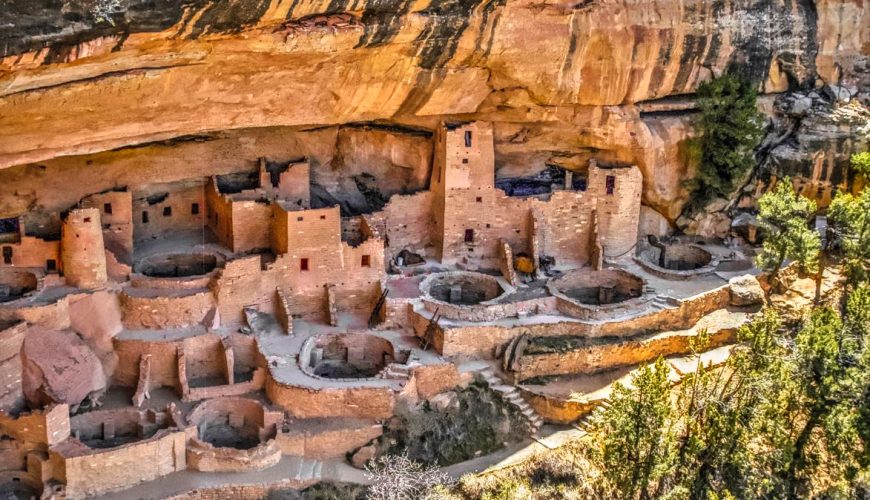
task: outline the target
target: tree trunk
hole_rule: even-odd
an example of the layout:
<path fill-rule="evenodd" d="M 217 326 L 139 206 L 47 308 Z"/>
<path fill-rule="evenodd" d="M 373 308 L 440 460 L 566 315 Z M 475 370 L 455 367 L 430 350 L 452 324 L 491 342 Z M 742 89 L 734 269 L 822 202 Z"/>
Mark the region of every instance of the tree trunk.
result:
<path fill-rule="evenodd" d="M 805 460 L 804 453 L 814 430 L 820 424 L 822 413 L 819 409 L 814 409 L 809 417 L 795 442 L 795 446 L 793 451 L 786 478 L 788 491 L 787 492 L 788 498 L 792 500 L 797 500 L 801 498 L 798 493 L 800 482 L 797 477 L 799 467 L 803 467 Z"/>

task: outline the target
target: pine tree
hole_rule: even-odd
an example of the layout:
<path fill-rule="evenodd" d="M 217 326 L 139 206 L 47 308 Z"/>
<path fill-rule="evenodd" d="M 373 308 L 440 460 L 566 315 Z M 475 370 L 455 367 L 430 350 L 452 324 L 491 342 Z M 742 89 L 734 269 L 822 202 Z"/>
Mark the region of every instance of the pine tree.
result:
<path fill-rule="evenodd" d="M 700 158 L 698 173 L 693 186 L 693 204 L 689 209 L 699 209 L 710 199 L 716 197 L 730 198 L 740 182 L 755 164 L 754 149 L 761 139 L 763 119 L 756 107 L 757 93 L 751 82 L 735 75 L 724 75 L 699 85 L 696 103 L 701 112 L 697 129 L 700 134 L 692 148 L 697 150 L 696 156 Z"/>
<path fill-rule="evenodd" d="M 670 471 L 673 451 L 673 438 L 667 426 L 671 416 L 669 365 L 660 357 L 654 365 L 642 366 L 632 380 L 633 389 L 616 383 L 611 396 L 611 406 L 606 410 L 597 424 L 598 432 L 604 436 L 595 460 L 602 471 L 606 484 L 605 488 L 621 498 L 630 499 L 640 498 L 645 499 L 652 497 L 655 484 L 662 476 Z"/>
<path fill-rule="evenodd" d="M 829 207 L 828 214 L 836 230 L 845 258 L 845 269 L 848 276 L 853 285 L 870 280 L 870 189 L 866 188 L 858 195 L 838 193 Z"/>
<path fill-rule="evenodd" d="M 809 227 L 809 218 L 815 214 L 817 208 L 815 202 L 796 193 L 789 178 L 784 178 L 769 192 L 760 197 L 758 220 L 764 236 L 763 247 L 756 260 L 758 266 L 770 272 L 775 280 L 786 259 L 797 261 L 804 272 L 814 272 L 818 263 L 818 255 L 821 245 L 819 234 Z"/>

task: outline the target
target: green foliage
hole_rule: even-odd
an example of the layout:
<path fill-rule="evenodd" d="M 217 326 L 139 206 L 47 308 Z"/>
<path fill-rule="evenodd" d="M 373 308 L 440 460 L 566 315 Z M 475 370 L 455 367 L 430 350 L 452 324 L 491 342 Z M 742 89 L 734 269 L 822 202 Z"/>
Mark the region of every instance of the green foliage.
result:
<path fill-rule="evenodd" d="M 784 178 L 769 192 L 760 197 L 758 220 L 764 236 L 763 248 L 755 261 L 760 268 L 770 271 L 775 277 L 786 259 L 797 261 L 804 272 L 814 272 L 818 263 L 818 254 L 821 247 L 820 237 L 808 224 L 810 218 L 817 211 L 815 202 L 796 193 L 789 178 Z"/>
<path fill-rule="evenodd" d="M 504 443 L 522 439 L 528 434 L 526 422 L 515 406 L 508 404 L 499 393 L 490 389 L 485 383 L 474 383 L 463 389 L 453 392 L 454 398 L 447 407 L 436 407 L 426 402 L 414 408 L 399 406 L 396 413 L 397 418 L 390 422 L 388 432 L 381 438 L 388 447 L 388 453 L 397 454 L 405 451 L 411 460 L 426 463 L 436 463 L 440 465 L 449 465 L 470 459 L 480 454 L 487 454 L 502 448 Z"/>
<path fill-rule="evenodd" d="M 828 214 L 836 229 L 841 246 L 845 256 L 845 270 L 852 283 L 856 284 L 870 280 L 870 189 L 865 188 L 858 196 L 846 193 L 838 193 L 829 207 Z"/>
<path fill-rule="evenodd" d="M 656 482 L 670 466 L 673 444 L 666 425 L 671 416 L 669 365 L 660 357 L 653 366 L 643 366 L 632 379 L 633 389 L 616 383 L 611 396 L 611 405 L 596 425 L 604 437 L 596 460 L 610 489 L 622 498 L 648 497 L 653 494 Z"/>
<path fill-rule="evenodd" d="M 699 136 L 686 154 L 699 158 L 699 170 L 693 188 L 693 209 L 699 209 L 709 200 L 715 197 L 729 198 L 755 163 L 753 151 L 761 139 L 763 119 L 756 107 L 756 91 L 751 82 L 734 75 L 724 75 L 699 85 L 697 103 L 701 113 L 698 125 Z"/>
<path fill-rule="evenodd" d="M 851 156 L 850 161 L 851 167 L 856 173 L 864 176 L 865 178 L 870 179 L 870 151 L 866 152 L 856 153 Z"/>

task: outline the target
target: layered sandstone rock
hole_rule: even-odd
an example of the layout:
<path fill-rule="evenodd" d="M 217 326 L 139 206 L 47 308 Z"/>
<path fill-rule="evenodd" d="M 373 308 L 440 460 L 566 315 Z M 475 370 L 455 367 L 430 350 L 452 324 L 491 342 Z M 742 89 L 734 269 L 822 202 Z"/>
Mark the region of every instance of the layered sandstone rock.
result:
<path fill-rule="evenodd" d="M 106 377 L 98 357 L 74 332 L 51 330 L 34 326 L 28 330 L 22 352 L 23 373 L 22 378 L 22 387 L 27 400 L 32 406 L 39 407 L 54 403 L 63 403 L 75 406 L 79 404 L 89 395 L 98 394 L 106 389 Z"/>
<path fill-rule="evenodd" d="M 124 0 L 112 23 L 96 21 L 88 9 L 94 2 L 18 1 L 0 15 L 3 37 L 0 76 L 0 165 L 9 166 L 222 130 L 274 126 L 308 127 L 329 124 L 381 121 L 430 129 L 445 116 L 471 117 L 494 121 L 498 162 L 505 173 L 534 171 L 550 163 L 575 168 L 591 156 L 639 164 L 645 175 L 645 203 L 674 221 L 686 196 L 680 182 L 694 171 L 680 152 L 690 132 L 690 105 L 672 102 L 672 96 L 692 93 L 698 82 L 732 67 L 754 78 L 764 92 L 777 92 L 801 85 L 847 81 L 860 87 L 866 78 L 868 8 L 856 0 L 812 1 L 742 0 L 731 3 L 693 1 L 572 3 L 487 0 L 464 2 L 405 0 L 321 3 L 302 0 L 165 1 Z M 417 146 L 399 147 L 389 162 L 408 169 L 408 158 L 423 153 Z"/>

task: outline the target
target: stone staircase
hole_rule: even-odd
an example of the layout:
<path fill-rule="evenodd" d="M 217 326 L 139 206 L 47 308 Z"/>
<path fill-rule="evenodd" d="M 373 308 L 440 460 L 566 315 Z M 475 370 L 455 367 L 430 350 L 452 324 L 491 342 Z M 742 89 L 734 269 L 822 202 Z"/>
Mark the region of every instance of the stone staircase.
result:
<path fill-rule="evenodd" d="M 592 431 L 592 420 L 597 417 L 611 406 L 610 400 L 603 400 L 598 403 L 594 409 L 577 421 L 574 426 L 578 429 L 587 433 Z"/>
<path fill-rule="evenodd" d="M 410 379 L 413 367 L 404 364 L 394 363 L 390 363 L 387 367 L 378 374 L 377 378 L 396 380 L 402 380 L 406 381 Z"/>
<path fill-rule="evenodd" d="M 292 477 L 293 480 L 302 482 L 315 481 L 320 481 L 322 477 L 323 462 L 319 460 L 302 457 L 297 457 L 298 464 L 292 468 L 295 472 Z"/>
<path fill-rule="evenodd" d="M 518 409 L 528 423 L 529 429 L 532 435 L 536 436 L 544 423 L 543 420 L 522 397 L 517 389 L 513 386 L 507 384 L 499 377 L 498 377 L 490 366 L 478 372 L 488 384 L 492 390 L 496 391 L 507 401 Z"/>

